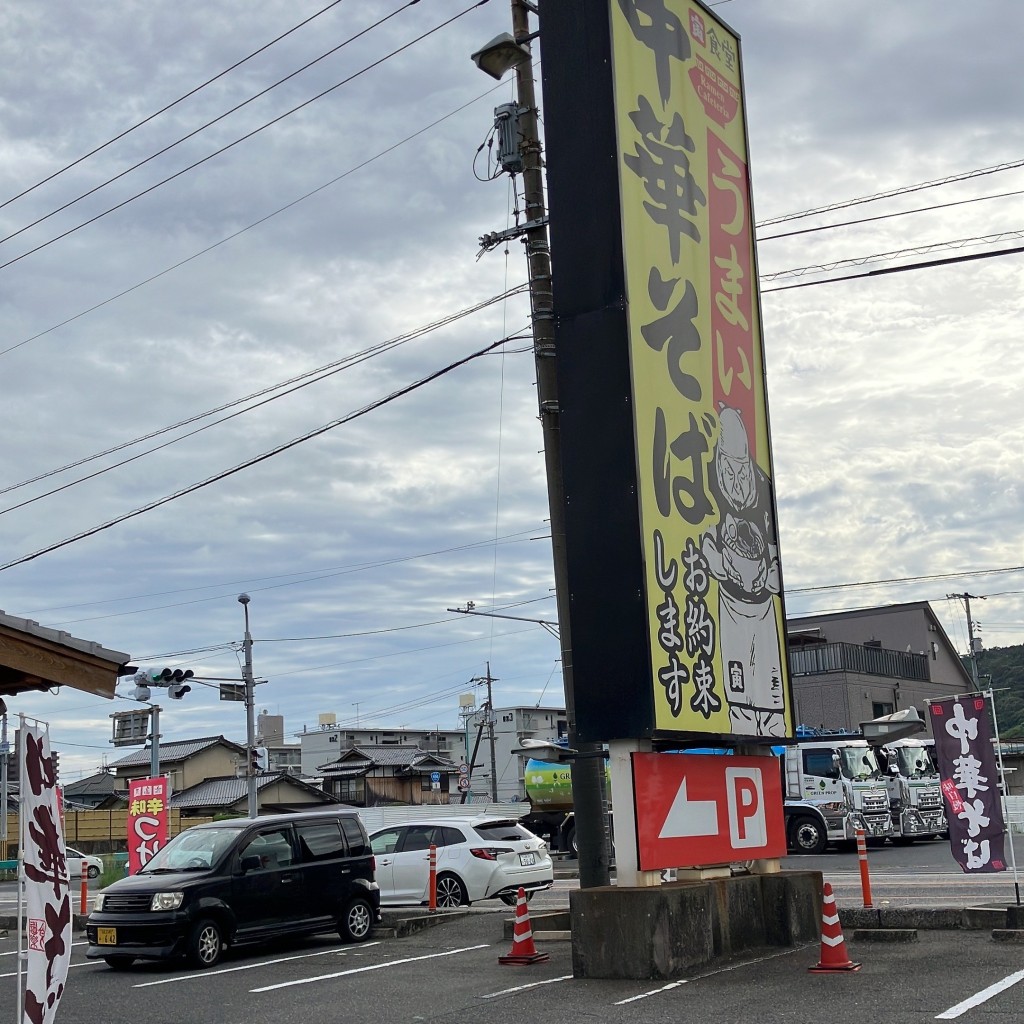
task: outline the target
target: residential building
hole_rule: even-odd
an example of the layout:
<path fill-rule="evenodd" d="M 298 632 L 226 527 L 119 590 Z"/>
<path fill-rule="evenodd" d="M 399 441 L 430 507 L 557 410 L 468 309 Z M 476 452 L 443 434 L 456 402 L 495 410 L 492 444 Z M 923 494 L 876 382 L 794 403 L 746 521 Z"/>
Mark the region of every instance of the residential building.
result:
<path fill-rule="evenodd" d="M 266 770 L 270 772 L 285 772 L 297 776 L 301 776 L 301 744 L 286 742 L 284 736 L 284 715 L 271 715 L 264 709 L 257 717 L 255 723 L 255 741 L 257 747 L 265 749 L 267 754 Z"/>
<path fill-rule="evenodd" d="M 170 809 L 179 809 L 183 817 L 211 817 L 219 814 L 246 816 L 248 811 L 248 778 L 232 776 L 206 779 L 180 792 L 173 792 L 169 803 Z M 321 790 L 287 773 L 263 773 L 256 776 L 258 814 L 271 814 L 315 809 L 320 806 L 338 802 Z"/>
<path fill-rule="evenodd" d="M 392 729 L 339 727 L 333 714 L 320 714 L 320 726 L 297 733 L 301 752 L 301 774 L 303 778 L 317 777 L 321 766 L 335 761 L 351 747 L 402 746 L 432 751 L 445 757 L 461 758 L 464 747 L 464 732 L 458 729 L 445 731 L 396 728 Z"/>
<path fill-rule="evenodd" d="M 787 623 L 789 659 L 797 723 L 813 727 L 857 729 L 862 722 L 914 706 L 927 721 L 927 701 L 973 690 L 973 683 L 956 650 L 927 601 L 790 618 Z"/>
<path fill-rule="evenodd" d="M 336 761 L 320 766 L 318 770 L 324 791 L 344 803 L 362 807 L 372 807 L 393 804 L 449 804 L 451 795 L 458 791 L 453 780 L 458 778 L 458 763 L 445 756 L 411 746 L 384 744 L 353 747 L 344 752 Z"/>
<path fill-rule="evenodd" d="M 219 735 L 188 740 L 161 743 L 158 750 L 160 774 L 168 776 L 172 794 L 183 791 L 208 779 L 234 776 L 238 770 L 245 770 L 246 748 Z M 126 794 L 129 780 L 150 777 L 151 755 L 150 749 L 140 749 L 110 764 L 116 775 L 115 789 L 122 795 Z"/>
<path fill-rule="evenodd" d="M 115 776 L 109 772 L 99 772 L 63 787 L 65 807 L 71 809 L 87 809 L 94 808 L 104 805 L 113 796 L 115 785 Z"/>

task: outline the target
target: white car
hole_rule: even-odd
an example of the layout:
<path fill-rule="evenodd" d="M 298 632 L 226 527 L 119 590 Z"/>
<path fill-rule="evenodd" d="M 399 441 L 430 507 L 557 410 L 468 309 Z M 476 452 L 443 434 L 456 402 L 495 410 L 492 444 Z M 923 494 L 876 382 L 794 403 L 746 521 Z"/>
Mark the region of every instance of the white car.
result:
<path fill-rule="evenodd" d="M 81 878 L 84 870 L 87 878 L 97 878 L 102 874 L 104 866 L 101 858 L 93 855 L 88 855 L 70 847 L 66 847 L 66 859 L 70 878 Z"/>
<path fill-rule="evenodd" d="M 467 905 L 483 899 L 498 898 L 514 906 L 520 886 L 529 894 L 553 885 L 553 865 L 545 842 L 514 820 L 489 815 L 475 817 L 435 818 L 428 821 L 411 821 L 382 828 L 371 834 L 370 839 L 376 863 L 375 876 L 380 888 L 382 905 L 421 905 L 429 902 L 429 846 L 436 846 L 436 906 L 446 908 Z"/>

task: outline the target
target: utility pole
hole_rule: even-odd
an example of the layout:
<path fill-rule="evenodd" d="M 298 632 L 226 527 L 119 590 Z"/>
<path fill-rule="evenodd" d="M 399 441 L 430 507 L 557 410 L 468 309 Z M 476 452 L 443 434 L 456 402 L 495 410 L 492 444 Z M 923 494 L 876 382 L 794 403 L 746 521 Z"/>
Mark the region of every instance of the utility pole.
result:
<path fill-rule="evenodd" d="M 150 724 L 151 728 L 151 746 L 150 769 L 150 777 L 155 779 L 159 776 L 159 767 L 160 763 L 159 752 L 160 725 L 159 724 L 161 706 L 155 704 L 151 706 Z"/>
<path fill-rule="evenodd" d="M 550 248 L 548 238 L 545 188 L 533 72 L 528 13 L 537 7 L 528 0 L 511 0 L 513 40 L 524 56 L 514 64 L 518 99 L 518 123 L 525 209 L 524 235 L 526 244 L 539 409 L 542 428 L 551 529 L 553 564 L 569 744 L 577 753 L 571 773 L 581 889 L 604 886 L 610 883 L 608 843 L 606 838 L 604 800 L 604 763 L 601 744 L 580 741 L 577 735 L 565 531 L 565 497 L 562 478 Z"/>
<path fill-rule="evenodd" d="M 486 721 L 488 732 L 491 779 L 490 792 L 492 804 L 498 802 L 497 786 L 496 755 L 495 740 L 495 720 L 493 702 L 492 683 L 497 681 L 491 674 L 488 660 L 485 677 L 475 677 L 469 681 L 475 683 L 485 683 L 487 691 L 487 714 Z"/>
<path fill-rule="evenodd" d="M 961 594 L 951 594 L 946 597 L 959 599 L 964 602 L 967 621 L 969 641 L 969 657 L 972 677 L 975 687 L 980 687 L 980 680 L 977 661 L 977 649 L 974 631 L 974 623 L 971 615 L 970 602 L 972 598 L 976 600 L 984 600 L 985 598 L 965 592 Z"/>
<path fill-rule="evenodd" d="M 4 859 L 7 859 L 8 823 L 8 798 L 9 794 L 8 763 L 9 744 L 8 739 L 8 722 L 5 704 L 0 723 L 0 850 Z"/>
<path fill-rule="evenodd" d="M 248 605 L 250 601 L 249 594 L 242 593 L 236 599 L 244 606 L 245 626 L 243 649 L 244 658 L 243 673 L 246 719 L 246 758 L 245 775 L 247 782 L 247 813 L 249 818 L 257 818 L 257 797 L 256 780 L 253 762 L 255 749 L 254 696 L 254 682 L 252 662 L 252 639 L 249 627 Z"/>

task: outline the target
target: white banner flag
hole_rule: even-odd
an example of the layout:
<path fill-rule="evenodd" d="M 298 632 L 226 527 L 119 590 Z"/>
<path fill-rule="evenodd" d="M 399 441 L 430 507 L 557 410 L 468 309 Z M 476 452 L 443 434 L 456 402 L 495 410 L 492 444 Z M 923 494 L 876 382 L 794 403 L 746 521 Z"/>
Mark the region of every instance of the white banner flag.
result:
<path fill-rule="evenodd" d="M 24 863 L 25 922 L 22 930 L 27 944 L 27 963 L 22 1024 L 50 1024 L 54 1019 L 64 987 L 71 957 L 72 905 L 54 761 L 51 755 L 47 728 L 39 723 L 30 726 L 22 718 L 21 727 L 20 788 L 21 797 L 20 842 Z"/>

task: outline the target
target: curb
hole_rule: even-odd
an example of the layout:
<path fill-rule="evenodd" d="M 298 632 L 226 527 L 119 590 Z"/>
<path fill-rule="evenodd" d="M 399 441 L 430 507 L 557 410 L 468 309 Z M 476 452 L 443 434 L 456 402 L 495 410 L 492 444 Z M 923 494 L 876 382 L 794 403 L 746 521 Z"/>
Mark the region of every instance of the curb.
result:
<path fill-rule="evenodd" d="M 906 908 L 839 908 L 840 924 L 851 929 L 875 929 L 970 930 L 1002 929 L 1007 925 L 1008 907 L 969 907 L 924 909 Z"/>
<path fill-rule="evenodd" d="M 918 941 L 918 929 L 855 929 L 852 934 L 853 941 L 900 943 L 914 942 Z"/>
<path fill-rule="evenodd" d="M 444 910 L 433 913 L 428 912 L 412 916 L 403 917 L 384 915 L 382 922 L 374 927 L 372 934 L 373 938 L 402 938 L 470 915 L 467 910 Z"/>

